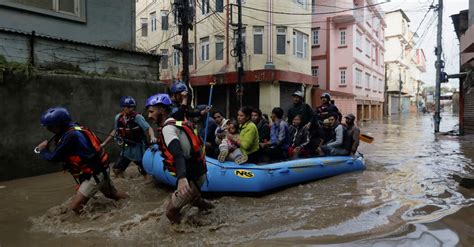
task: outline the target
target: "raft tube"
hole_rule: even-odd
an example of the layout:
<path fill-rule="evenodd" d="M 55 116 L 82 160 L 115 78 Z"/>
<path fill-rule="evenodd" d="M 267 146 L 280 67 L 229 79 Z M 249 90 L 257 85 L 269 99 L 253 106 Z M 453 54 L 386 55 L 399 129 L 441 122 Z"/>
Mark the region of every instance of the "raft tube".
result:
<path fill-rule="evenodd" d="M 344 156 L 318 157 L 285 161 L 263 165 L 247 164 L 238 165 L 233 162 L 222 162 L 206 156 L 207 166 L 207 179 L 202 186 L 201 192 L 236 193 L 263 193 L 280 188 L 312 181 L 341 174 L 365 169 L 365 162 L 362 155 L 355 156 L 357 157 Z M 163 167 L 163 160 L 160 151 L 153 151 L 148 148 L 143 157 L 143 165 L 146 172 L 154 177 L 158 182 L 175 187 L 176 185 L 176 177 Z"/>

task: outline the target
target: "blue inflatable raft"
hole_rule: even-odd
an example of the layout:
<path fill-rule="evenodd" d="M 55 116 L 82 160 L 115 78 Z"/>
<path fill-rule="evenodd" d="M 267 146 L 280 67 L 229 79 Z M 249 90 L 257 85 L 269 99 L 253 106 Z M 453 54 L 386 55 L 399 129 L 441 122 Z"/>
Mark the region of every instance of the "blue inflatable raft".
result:
<path fill-rule="evenodd" d="M 303 183 L 354 171 L 365 169 L 365 163 L 363 157 L 359 156 L 354 158 L 349 156 L 335 156 L 333 157 L 319 157 L 286 161 L 263 165 L 248 164 L 238 165 L 232 162 L 224 162 L 222 163 L 215 159 L 206 157 L 208 170 L 207 175 L 207 180 L 200 189 L 204 192 L 219 192 L 262 193 L 272 190 L 284 187 Z M 176 186 L 176 178 L 163 168 L 163 159 L 159 151 L 152 151 L 148 149 L 143 158 L 143 166 L 147 173 L 152 175 L 157 181 L 172 186 Z"/>

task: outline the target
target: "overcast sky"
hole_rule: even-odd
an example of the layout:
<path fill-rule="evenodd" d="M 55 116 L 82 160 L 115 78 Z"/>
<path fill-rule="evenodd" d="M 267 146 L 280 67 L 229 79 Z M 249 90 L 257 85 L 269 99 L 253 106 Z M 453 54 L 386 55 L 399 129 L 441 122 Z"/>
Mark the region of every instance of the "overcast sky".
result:
<path fill-rule="evenodd" d="M 443 23 L 443 46 L 444 58 L 446 66 L 445 70 L 448 74 L 459 72 L 459 42 L 454 31 L 454 27 L 450 16 L 459 13 L 461 10 L 468 9 L 469 0 L 444 0 Z M 423 49 L 426 56 L 426 61 L 427 72 L 423 75 L 423 80 L 427 86 L 435 84 L 435 76 L 436 76 L 434 64 L 436 57 L 434 53 L 434 47 L 436 46 L 437 18 L 436 13 L 433 8 L 428 14 L 417 32 L 419 38 L 415 39 L 417 46 Z M 410 20 L 410 30 L 415 32 L 433 0 L 392 0 L 388 3 L 382 4 L 383 11 L 389 11 L 399 9 L 404 10 Z M 450 80 L 449 87 L 458 87 L 458 80 Z M 438 0 L 434 0 L 434 5 L 438 4 Z"/>

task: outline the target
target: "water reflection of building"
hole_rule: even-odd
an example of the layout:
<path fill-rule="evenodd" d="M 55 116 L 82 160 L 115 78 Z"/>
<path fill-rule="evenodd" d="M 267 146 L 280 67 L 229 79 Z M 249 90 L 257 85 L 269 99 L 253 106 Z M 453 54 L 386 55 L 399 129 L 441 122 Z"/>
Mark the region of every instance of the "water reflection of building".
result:
<path fill-rule="evenodd" d="M 460 72 L 467 72 L 467 76 L 461 79 L 460 80 L 459 110 L 460 126 L 460 132 L 465 134 L 474 133 L 474 76 L 472 73 L 474 65 L 474 0 L 469 0 L 469 10 L 463 10 L 458 14 L 451 16 L 452 18 L 456 33 L 460 43 Z"/>

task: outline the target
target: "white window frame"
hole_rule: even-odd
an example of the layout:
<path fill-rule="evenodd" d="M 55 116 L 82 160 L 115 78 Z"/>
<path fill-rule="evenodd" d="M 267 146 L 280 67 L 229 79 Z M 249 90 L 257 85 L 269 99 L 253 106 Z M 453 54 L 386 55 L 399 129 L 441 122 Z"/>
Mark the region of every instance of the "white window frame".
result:
<path fill-rule="evenodd" d="M 367 73 L 365 73 L 365 78 L 366 76 L 365 81 L 366 83 L 365 88 L 371 89 L 370 88 L 370 83 L 372 76 L 371 74 Z"/>
<path fill-rule="evenodd" d="M 162 59 L 161 65 L 161 69 L 168 69 L 169 67 L 169 60 L 168 49 L 161 49 L 161 51 L 160 52 L 162 57 L 166 57 L 166 61 Z M 163 66 L 163 64 L 166 64 L 166 67 Z"/>
<path fill-rule="evenodd" d="M 153 32 L 157 31 L 157 19 L 156 12 L 151 12 L 150 15 L 150 28 L 151 32 Z"/>
<path fill-rule="evenodd" d="M 277 55 L 285 55 L 286 53 L 286 44 L 287 28 L 285 27 L 281 27 L 281 26 L 276 28 L 276 32 L 277 38 L 276 42 L 278 42 L 278 35 L 279 36 L 284 36 L 283 42 L 284 49 L 283 53 L 278 53 L 278 43 L 277 43 L 275 47 L 276 51 L 275 51 Z"/>
<path fill-rule="evenodd" d="M 141 32 L 141 37 L 147 37 L 148 35 L 148 18 L 140 18 L 141 24 L 140 28 L 142 29 Z M 146 29 L 143 28 L 146 27 Z"/>
<path fill-rule="evenodd" d="M 356 30 L 356 47 L 360 49 L 360 50 L 364 50 L 362 48 L 362 33 L 360 31 Z"/>
<path fill-rule="evenodd" d="M 340 30 L 340 34 L 339 38 L 340 42 L 339 43 L 341 46 L 345 46 L 346 44 L 346 30 Z"/>
<path fill-rule="evenodd" d="M 168 12 L 169 14 L 168 10 L 161 10 L 161 27 L 163 31 L 167 31 L 169 28 L 169 23 Z M 163 17 L 165 17 L 166 21 L 166 25 L 164 29 L 163 26 L 165 23 L 163 22 Z"/>
<path fill-rule="evenodd" d="M 340 85 L 346 85 L 347 81 L 347 68 L 340 68 L 339 71 L 340 76 L 339 81 Z"/>
<path fill-rule="evenodd" d="M 371 49 L 372 47 L 371 42 L 370 40 L 366 38 L 365 41 L 365 51 L 366 55 L 370 57 L 371 55 Z"/>
<path fill-rule="evenodd" d="M 71 20 L 75 21 L 86 22 L 86 0 L 74 0 L 74 12 L 63 11 L 59 9 L 60 4 L 60 0 L 52 0 L 52 4 L 51 9 L 47 9 L 26 4 L 6 1 L 0 1 L 0 6 L 5 6 L 29 11 L 43 14 Z"/>
<path fill-rule="evenodd" d="M 201 61 L 208 61 L 210 56 L 209 53 L 210 44 L 209 41 L 209 37 L 204 37 L 200 39 L 200 45 L 201 51 L 200 55 Z"/>
<path fill-rule="evenodd" d="M 355 71 L 355 78 L 356 86 L 362 87 L 362 70 L 356 68 Z"/>
<path fill-rule="evenodd" d="M 215 46 L 216 50 L 215 48 L 216 53 L 215 56 L 217 61 L 219 61 L 224 60 L 225 54 L 225 49 L 224 45 L 225 37 L 223 36 L 215 36 L 215 44 L 216 44 Z M 218 59 L 218 55 L 217 46 L 218 48 L 217 44 L 219 44 L 217 43 L 222 44 L 222 59 Z"/>
<path fill-rule="evenodd" d="M 306 5 L 306 0 L 296 0 L 296 3 L 302 6 L 303 7 L 307 6 Z"/>
<path fill-rule="evenodd" d="M 174 66 L 178 66 L 179 68 L 180 62 L 180 51 L 176 49 L 174 50 L 173 51 L 173 64 Z"/>
<path fill-rule="evenodd" d="M 210 0 L 199 0 L 197 1 L 201 1 L 202 5 L 202 9 L 201 14 L 204 15 L 208 15 L 210 12 L 210 8 L 209 3 L 210 5 Z"/>
<path fill-rule="evenodd" d="M 319 45 L 319 28 L 315 29 L 314 29 L 310 32 L 312 32 L 311 35 L 312 33 L 311 37 L 312 35 L 312 45 Z"/>
<path fill-rule="evenodd" d="M 263 38 L 264 32 L 264 27 L 262 26 L 254 26 L 253 28 L 253 32 L 254 38 L 253 36 L 254 46 L 254 54 L 260 55 L 264 53 L 264 42 Z M 261 36 L 261 53 L 255 53 L 255 36 Z"/>
<path fill-rule="evenodd" d="M 302 32 L 295 30 L 293 32 L 293 55 L 299 58 L 306 59 L 308 55 L 308 48 L 307 50 L 308 42 L 308 35 Z M 299 38 L 303 40 L 301 40 L 302 47 L 298 47 L 298 40 Z"/>
<path fill-rule="evenodd" d="M 319 68 L 317 65 L 316 67 L 312 67 L 312 76 L 314 77 L 318 77 L 319 75 Z"/>

